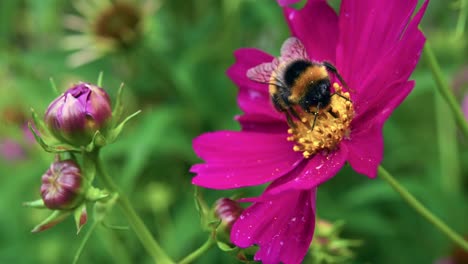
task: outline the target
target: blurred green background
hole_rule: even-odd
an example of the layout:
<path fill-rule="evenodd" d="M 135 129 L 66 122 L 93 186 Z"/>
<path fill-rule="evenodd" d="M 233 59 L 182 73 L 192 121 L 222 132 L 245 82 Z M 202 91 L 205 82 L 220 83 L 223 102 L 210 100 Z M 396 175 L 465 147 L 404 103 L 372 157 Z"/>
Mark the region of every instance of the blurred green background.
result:
<path fill-rule="evenodd" d="M 143 113 L 131 121 L 118 141 L 103 150 L 108 169 L 129 197 L 149 228 L 171 257 L 178 260 L 201 245 L 209 234 L 201 225 L 194 203 L 194 190 L 188 170 L 192 164 L 199 162 L 191 147 L 192 139 L 203 132 L 225 129 L 240 129 L 233 117 L 241 112 L 236 105 L 237 89 L 225 75 L 225 70 L 234 63 L 233 51 L 241 47 L 256 47 L 277 55 L 282 43 L 289 33 L 281 11 L 274 0 L 176 0 L 161 2 L 133 1 L 116 16 L 125 22 L 128 17 L 136 18 L 128 9 L 136 10 L 139 27 L 116 38 L 114 32 L 120 28 L 119 20 L 108 28 L 96 22 L 104 14 L 109 15 L 108 1 L 14 0 L 0 0 L 0 184 L 0 263 L 70 263 L 86 231 L 77 236 L 72 218 L 43 233 L 31 234 L 30 230 L 50 212 L 22 207 L 22 202 L 39 198 L 40 178 L 53 159 L 53 155 L 43 151 L 25 135 L 24 128 L 31 106 L 41 115 L 55 95 L 48 80 L 53 77 L 61 92 L 77 81 L 96 82 L 99 72 L 104 71 L 103 87 L 114 97 L 120 84 L 125 83 L 124 100 L 128 114 L 142 108 Z M 412 77 L 416 82 L 416 87 L 409 97 L 395 112 L 385 125 L 385 152 L 383 165 L 432 211 L 460 233 L 468 235 L 467 175 L 468 171 L 468 139 L 461 136 L 444 101 L 438 96 L 427 64 L 422 59 Z M 354 249 L 355 258 L 348 263 L 432 263 L 453 253 L 454 245 L 413 211 L 381 180 L 369 180 L 346 167 L 338 175 L 319 189 L 317 209 L 320 217 L 332 222 L 342 219 L 346 222 L 342 237 L 363 240 L 363 245 Z M 457 87 L 455 92 L 460 101 L 468 90 L 468 36 L 458 27 L 461 1 L 432 0 L 421 25 L 443 68 L 446 80 Z M 80 263 L 152 263 L 132 231 L 120 231 L 98 228 L 85 248 Z M 195 263 L 238 263 L 235 257 L 214 247 Z M 203 197 L 210 205 L 219 197 L 236 194 L 232 191 L 202 190 Z M 127 224 L 117 207 L 113 212 L 111 222 L 120 225 Z M 115 38 L 111 46 L 104 40 L 92 37 L 100 30 Z M 77 67 L 83 54 L 102 57 Z M 88 47 L 77 55 L 68 49 L 82 42 Z M 243 191 L 243 195 L 259 195 L 261 187 Z M 78 33 L 69 27 L 85 29 L 80 38 L 70 38 Z M 94 2 L 96 7 L 89 11 L 84 4 Z M 333 6 L 338 7 L 341 1 L 331 0 Z M 312 263 L 310 255 L 303 263 Z"/>

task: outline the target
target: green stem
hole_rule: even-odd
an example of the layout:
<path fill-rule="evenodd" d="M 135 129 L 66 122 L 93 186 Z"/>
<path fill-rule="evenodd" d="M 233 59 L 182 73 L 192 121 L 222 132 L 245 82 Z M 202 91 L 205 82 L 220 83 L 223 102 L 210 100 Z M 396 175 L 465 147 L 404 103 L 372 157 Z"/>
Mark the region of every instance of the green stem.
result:
<path fill-rule="evenodd" d="M 89 239 L 97 226 L 98 222 L 97 221 L 93 221 L 93 222 L 87 231 L 76 253 L 75 254 L 74 258 L 72 263 L 74 264 L 78 263 L 78 261 L 82 253 L 85 246 L 89 240 Z"/>
<path fill-rule="evenodd" d="M 460 12 L 457 24 L 456 26 L 455 37 L 457 39 L 462 37 L 464 32 L 467 17 L 468 9 L 468 1 L 466 0 L 460 0 Z"/>
<path fill-rule="evenodd" d="M 392 177 L 390 173 L 386 171 L 383 167 L 379 166 L 378 170 L 379 176 L 385 180 L 395 191 L 399 193 L 402 198 L 416 211 L 429 222 L 433 225 L 454 242 L 462 248 L 468 252 L 468 242 L 466 241 L 459 235 L 443 222 L 443 221 L 433 214 L 425 207 L 413 196 L 402 186 L 400 185 L 396 179 Z"/>
<path fill-rule="evenodd" d="M 434 95 L 435 117 L 437 131 L 437 136 L 439 155 L 439 163 L 440 167 L 439 171 L 439 175 L 444 175 L 444 177 L 439 177 L 440 179 L 442 189 L 447 193 L 454 194 L 460 194 L 462 185 L 463 187 L 461 176 L 459 163 L 457 134 L 458 130 L 447 103 L 439 94 Z"/>
<path fill-rule="evenodd" d="M 101 159 L 99 157 L 99 149 L 92 154 L 94 155 L 93 159 L 96 164 L 97 173 L 103 183 L 111 192 L 115 192 L 119 194 L 118 204 L 119 204 L 130 225 L 134 231 L 148 253 L 153 259 L 155 263 L 168 264 L 172 264 L 174 263 L 166 253 L 162 249 L 150 232 L 141 219 L 137 214 L 131 204 L 128 198 L 122 193 L 117 185 L 113 180 L 107 173 L 103 168 Z"/>
<path fill-rule="evenodd" d="M 459 104 L 452 92 L 452 90 L 444 79 L 442 71 L 438 63 L 430 44 L 426 42 L 424 50 L 424 57 L 428 64 L 432 72 L 433 79 L 436 83 L 439 92 L 448 104 L 453 114 L 458 125 L 461 129 L 465 137 L 468 138 L 468 124 L 463 114 Z"/>
<path fill-rule="evenodd" d="M 192 262 L 202 255 L 204 253 L 212 246 L 215 244 L 215 240 L 214 239 L 210 237 L 202 246 L 193 252 L 191 253 L 180 261 L 179 260 L 178 264 L 187 264 Z"/>

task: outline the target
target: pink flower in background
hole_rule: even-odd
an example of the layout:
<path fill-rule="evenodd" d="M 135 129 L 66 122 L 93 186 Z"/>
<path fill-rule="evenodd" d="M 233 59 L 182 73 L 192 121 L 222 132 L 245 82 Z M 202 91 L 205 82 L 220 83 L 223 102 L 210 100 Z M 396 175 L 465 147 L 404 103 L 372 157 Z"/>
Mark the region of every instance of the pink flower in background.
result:
<path fill-rule="evenodd" d="M 464 114 L 466 119 L 468 120 L 468 95 L 465 95 L 465 96 L 462 103 L 462 110 Z"/>
<path fill-rule="evenodd" d="M 248 247 L 256 244 L 260 247 L 254 259 L 267 263 L 300 263 L 306 254 L 313 235 L 315 220 L 315 197 L 316 187 L 334 176 L 347 161 L 356 172 L 374 178 L 383 156 L 382 129 L 384 122 L 414 87 L 414 81 L 407 81 L 419 59 L 425 40 L 418 26 L 427 6 L 427 0 L 413 18 L 417 0 L 376 1 L 342 0 L 339 17 L 325 0 L 309 0 L 303 9 L 284 8 L 284 14 L 294 37 L 289 39 L 283 44 L 280 57 L 276 58 L 257 49 L 241 49 L 235 52 L 236 62 L 228 71 L 228 75 L 239 88 L 238 104 L 245 113 L 237 118 L 242 127 L 242 131 L 221 131 L 203 134 L 194 140 L 193 149 L 205 163 L 194 165 L 190 170 L 197 174 L 193 179 L 193 184 L 214 189 L 229 189 L 272 183 L 260 197 L 243 200 L 254 203 L 243 212 L 232 228 L 231 239 L 238 247 Z M 271 102 L 268 83 L 275 82 L 287 63 L 298 59 L 318 63 L 328 61 L 336 67 L 351 91 L 329 71 L 333 91 L 342 96 L 331 96 L 330 104 L 317 114 L 317 123 L 313 113 L 296 109 L 298 117 L 288 123 L 284 114 L 278 111 Z M 258 76 L 263 76 L 267 83 L 258 82 Z"/>
<path fill-rule="evenodd" d="M 284 7 L 285 6 L 293 4 L 302 1 L 300 0 L 278 0 L 278 3 L 279 5 Z"/>
<path fill-rule="evenodd" d="M 461 103 L 461 107 L 464 115 L 466 120 L 468 120 L 468 93 L 465 88 L 468 84 L 468 66 L 465 66 L 458 70 L 454 77 L 452 81 L 452 84 L 453 90 L 456 96 L 460 96 L 463 98 Z"/>
<path fill-rule="evenodd" d="M 11 161 L 16 161 L 21 160 L 25 158 L 25 151 L 21 144 L 18 142 L 12 139 L 3 139 L 0 143 L 0 154 L 4 160 Z"/>

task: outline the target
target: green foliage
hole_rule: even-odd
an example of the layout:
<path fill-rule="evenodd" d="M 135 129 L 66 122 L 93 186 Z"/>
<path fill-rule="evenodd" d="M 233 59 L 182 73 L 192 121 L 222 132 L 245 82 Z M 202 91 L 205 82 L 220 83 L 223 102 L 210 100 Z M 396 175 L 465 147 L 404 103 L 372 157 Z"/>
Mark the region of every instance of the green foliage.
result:
<path fill-rule="evenodd" d="M 0 263 L 71 263 L 89 228 L 95 231 L 80 256 L 79 263 L 152 263 L 133 232 L 93 225 L 85 226 L 78 236 L 71 217 L 45 233 L 31 234 L 30 229 L 47 216 L 48 212 L 23 208 L 21 203 L 39 198 L 40 178 L 53 160 L 53 155 L 42 151 L 41 147 L 24 136 L 23 126 L 30 118 L 29 108 L 34 108 L 41 116 L 50 102 L 57 96 L 48 81 L 52 76 L 60 93 L 77 81 L 95 82 L 98 72 L 105 72 L 101 84 L 113 98 L 119 97 L 118 87 L 125 82 L 125 89 L 116 114 L 126 117 L 141 109 L 140 114 L 127 123 L 116 141 L 102 151 L 111 176 L 128 196 L 150 230 L 170 256 L 179 260 L 200 246 L 210 235 L 210 231 L 204 230 L 193 199 L 194 190 L 188 170 L 192 164 L 199 162 L 191 147 L 192 139 L 204 132 L 225 129 L 240 129 L 233 117 L 240 112 L 236 104 L 236 88 L 224 73 L 234 61 L 233 51 L 242 47 L 257 47 L 275 54 L 290 32 L 275 1 L 232 0 L 164 1 L 158 10 L 145 18 L 148 27 L 137 46 L 122 50 L 117 49 L 97 60 L 76 68 L 69 67 L 66 62 L 71 53 L 63 50 L 63 38 L 73 33 L 63 28 L 64 15 L 77 13 L 69 1 L 56 0 L 40 1 L 0 1 L 0 113 L 0 148 L 8 138 L 17 141 L 23 151 L 22 158 L 11 160 L 0 157 Z M 432 211 L 459 232 L 467 234 L 468 139 L 461 136 L 450 117 L 450 113 L 437 93 L 426 63 L 422 60 L 412 78 L 417 82 L 413 92 L 394 113 L 384 128 L 385 150 L 383 165 Z M 317 209 L 319 217 L 333 222 L 342 218 L 346 223 L 341 234 L 345 238 L 361 240 L 364 244 L 354 249 L 354 263 L 430 263 L 451 253 L 454 245 L 412 210 L 381 179 L 369 180 L 346 167 L 339 174 L 319 189 Z M 468 62 L 467 33 L 454 37 L 459 11 L 441 0 L 432 0 L 423 23 L 423 28 L 441 63 L 447 80 L 451 82 L 455 73 Z M 195 263 L 239 263 L 235 255 L 223 251 L 231 251 L 230 245 L 220 242 L 206 253 Z M 200 194 L 209 208 L 216 199 L 234 193 L 199 189 Z M 116 208 L 105 213 L 113 226 L 127 226 L 120 211 Z M 243 196 L 259 195 L 261 188 L 243 189 Z M 456 91 L 459 99 L 468 89 L 466 84 Z M 313 263 L 309 255 L 303 263 Z M 330 1 L 334 7 L 338 1 Z"/>

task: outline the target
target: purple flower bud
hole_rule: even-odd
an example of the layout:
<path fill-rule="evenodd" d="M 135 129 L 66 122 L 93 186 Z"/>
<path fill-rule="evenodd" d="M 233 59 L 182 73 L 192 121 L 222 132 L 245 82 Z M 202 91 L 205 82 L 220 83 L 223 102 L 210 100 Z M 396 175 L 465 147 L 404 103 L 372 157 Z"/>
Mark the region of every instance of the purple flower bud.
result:
<path fill-rule="evenodd" d="M 66 160 L 62 161 L 57 161 L 52 163 L 50 167 L 42 177 L 41 194 L 43 200 L 46 207 L 50 209 L 62 209 L 60 210 L 72 209 L 78 206 L 84 199 L 84 193 L 82 188 L 85 184 L 85 180 L 81 175 L 81 171 L 77 163 L 72 160 Z"/>
<path fill-rule="evenodd" d="M 223 225 L 225 225 L 228 230 L 230 230 L 235 221 L 238 219 L 244 209 L 240 206 L 238 202 L 235 201 L 228 198 L 221 198 L 216 201 L 215 206 L 215 213 L 217 217 L 221 219 Z"/>
<path fill-rule="evenodd" d="M 86 145 L 91 141 L 96 131 L 99 130 L 104 134 L 112 114 L 110 99 L 107 93 L 100 87 L 87 83 L 79 83 L 68 90 L 52 102 L 49 106 L 45 114 L 45 122 L 52 133 L 59 139 L 73 145 Z"/>

